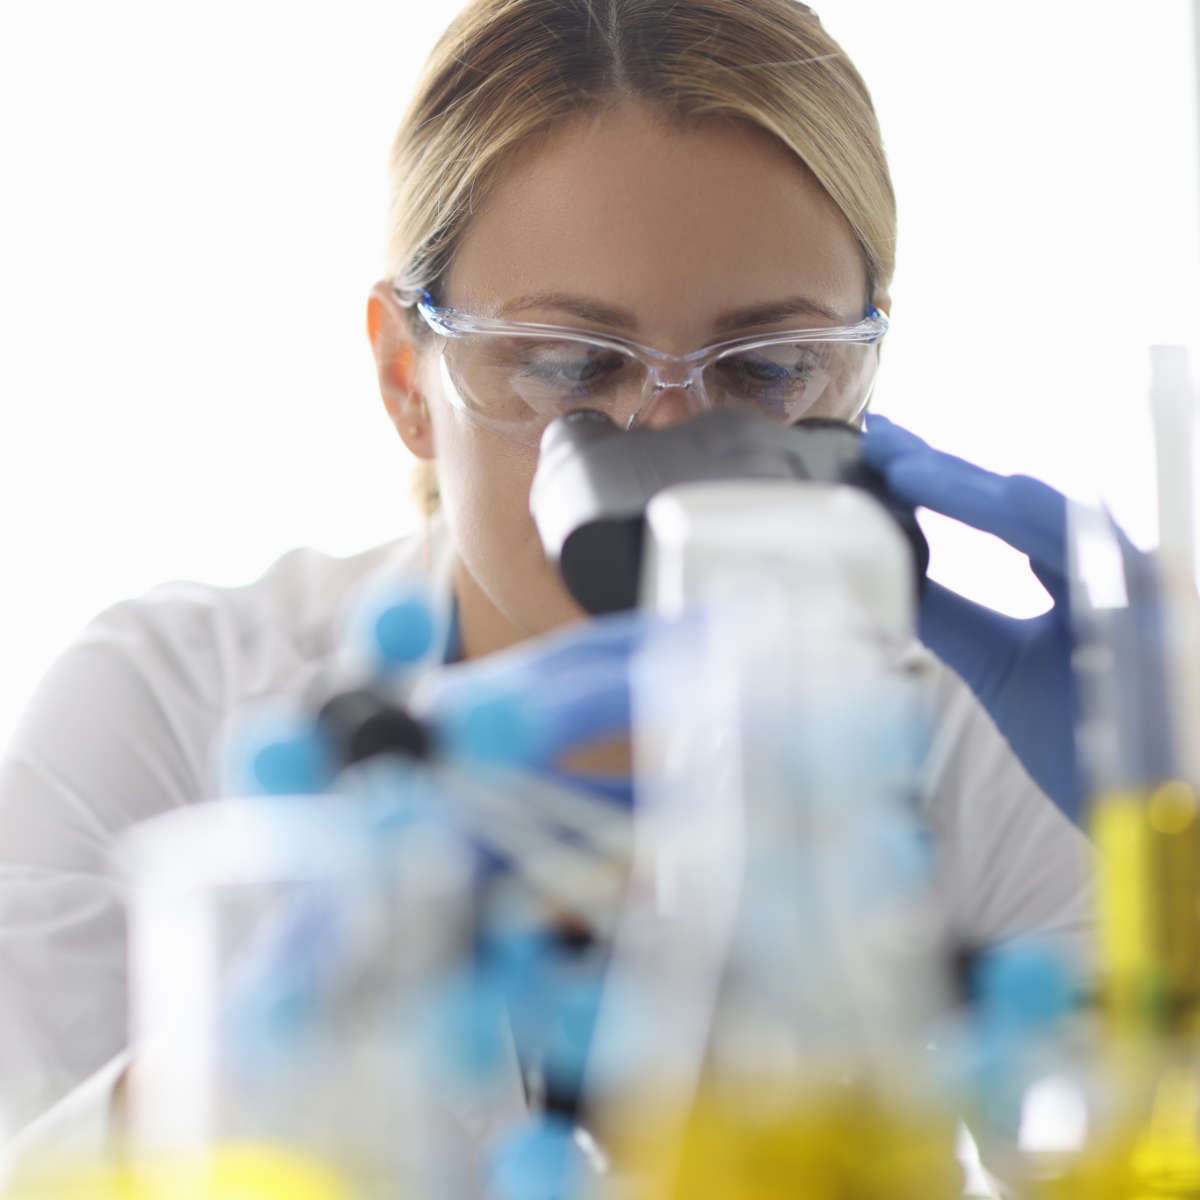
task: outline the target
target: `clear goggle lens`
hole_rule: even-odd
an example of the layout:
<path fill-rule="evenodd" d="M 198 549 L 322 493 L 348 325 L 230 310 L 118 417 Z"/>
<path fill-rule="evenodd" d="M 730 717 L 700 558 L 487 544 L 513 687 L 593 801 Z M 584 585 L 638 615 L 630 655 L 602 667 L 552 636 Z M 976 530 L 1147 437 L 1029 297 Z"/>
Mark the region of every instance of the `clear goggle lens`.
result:
<path fill-rule="evenodd" d="M 852 421 L 866 406 L 878 361 L 877 346 L 864 342 L 811 340 L 773 343 L 725 352 L 690 375 L 685 370 L 680 377 L 657 378 L 637 356 L 609 344 L 539 335 L 478 334 L 449 340 L 443 359 L 451 387 L 451 399 L 494 430 L 532 442 L 553 418 L 577 408 L 602 410 L 622 427 L 633 427 L 663 387 L 686 388 L 694 409 L 729 408 L 753 412 L 785 424 L 816 415 Z"/>

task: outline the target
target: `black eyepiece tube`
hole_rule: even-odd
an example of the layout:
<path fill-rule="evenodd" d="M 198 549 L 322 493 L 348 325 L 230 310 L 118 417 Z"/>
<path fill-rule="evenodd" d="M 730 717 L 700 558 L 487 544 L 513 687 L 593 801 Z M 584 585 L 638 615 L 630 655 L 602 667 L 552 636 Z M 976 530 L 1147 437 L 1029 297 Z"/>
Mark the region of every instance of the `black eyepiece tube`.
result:
<path fill-rule="evenodd" d="M 786 427 L 756 414 L 727 410 L 707 411 L 666 429 L 623 431 L 602 412 L 584 409 L 561 416 L 545 429 L 530 499 L 531 511 L 547 557 L 556 566 L 573 597 L 590 613 L 600 614 L 634 607 L 638 600 L 646 505 L 656 493 L 676 484 L 735 479 L 786 479 L 853 485 L 871 494 L 896 521 L 911 546 L 918 589 L 923 586 L 929 558 L 928 546 L 910 507 L 890 495 L 882 477 L 862 460 L 859 428 L 837 420 L 809 419 Z"/>

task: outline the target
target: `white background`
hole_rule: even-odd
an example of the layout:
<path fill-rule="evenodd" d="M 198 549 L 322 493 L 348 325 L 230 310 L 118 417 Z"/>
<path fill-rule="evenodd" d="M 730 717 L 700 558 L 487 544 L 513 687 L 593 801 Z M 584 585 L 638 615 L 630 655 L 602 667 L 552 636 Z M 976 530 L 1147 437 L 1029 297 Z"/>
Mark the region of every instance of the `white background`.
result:
<path fill-rule="evenodd" d="M 381 412 L 364 332 L 365 294 L 381 268 L 387 149 L 419 64 L 458 3 L 346 0 L 337 5 L 269 0 L 5 0 L 0 12 L 0 375 L 5 431 L 0 447 L 4 551 L 0 739 L 51 656 L 96 609 L 172 576 L 233 584 L 255 577 L 280 551 L 299 543 L 347 553 L 411 528 L 406 455 Z M 880 113 L 900 201 L 900 247 L 893 320 L 875 406 L 944 447 L 998 470 L 1030 473 L 1085 494 L 1099 485 L 1143 541 L 1154 537 L 1144 409 L 1147 345 L 1190 341 L 1196 362 L 1198 230 L 1192 7 L 1187 0 L 1027 0 L 998 5 L 949 0 L 819 0 L 816 8 L 866 76 Z M 930 524 L 937 575 L 1011 612 L 1031 613 L 1044 601 L 1016 556 L 942 523 Z"/>

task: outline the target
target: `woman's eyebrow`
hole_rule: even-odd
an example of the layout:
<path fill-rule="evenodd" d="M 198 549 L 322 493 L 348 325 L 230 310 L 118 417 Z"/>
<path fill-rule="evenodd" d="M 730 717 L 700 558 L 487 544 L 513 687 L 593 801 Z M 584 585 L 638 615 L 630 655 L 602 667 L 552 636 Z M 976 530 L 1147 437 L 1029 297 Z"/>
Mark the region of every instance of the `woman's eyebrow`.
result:
<path fill-rule="evenodd" d="M 495 314 L 501 318 L 526 309 L 558 310 L 585 321 L 634 332 L 639 324 L 637 317 L 628 310 L 586 298 L 559 292 L 544 292 L 525 295 L 505 303 Z M 843 316 L 807 297 L 797 296 L 728 311 L 717 316 L 712 323 L 713 332 L 721 333 L 754 326 L 774 323 L 793 316 L 816 317 L 838 324 L 846 323 Z"/>
<path fill-rule="evenodd" d="M 557 292 L 531 293 L 505 303 L 496 312 L 497 317 L 507 317 L 514 313 L 527 309 L 542 309 L 566 312 L 583 320 L 629 330 L 637 329 L 637 317 L 627 310 L 611 306 L 585 298 Z"/>
<path fill-rule="evenodd" d="M 792 316 L 815 317 L 830 321 L 837 325 L 848 323 L 843 315 L 804 296 L 795 296 L 786 299 L 729 311 L 722 314 L 715 319 L 713 326 L 714 332 L 727 332 L 746 327 L 776 323 Z"/>

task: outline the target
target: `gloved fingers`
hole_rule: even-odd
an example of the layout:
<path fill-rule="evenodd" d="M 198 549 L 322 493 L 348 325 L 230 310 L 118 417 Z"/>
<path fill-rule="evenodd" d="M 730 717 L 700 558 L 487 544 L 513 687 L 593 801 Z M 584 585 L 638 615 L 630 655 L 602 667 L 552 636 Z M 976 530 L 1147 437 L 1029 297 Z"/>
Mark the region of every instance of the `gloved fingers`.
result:
<path fill-rule="evenodd" d="M 1043 583 L 1054 593 L 1061 592 L 1066 569 L 1066 501 L 1060 492 L 1037 480 L 1024 475 L 1002 476 L 979 467 L 963 459 L 935 450 L 921 439 L 876 414 L 870 414 L 863 442 L 864 460 L 881 471 L 892 493 L 909 504 L 924 506 L 996 536 L 1029 557 Z"/>
<path fill-rule="evenodd" d="M 564 754 L 628 731 L 630 717 L 629 660 L 613 659 L 544 675 L 535 685 L 522 675 L 459 682 L 434 694 L 424 714 L 439 731 L 441 745 L 450 755 L 478 760 L 532 766 L 551 764 Z"/>
<path fill-rule="evenodd" d="M 862 443 L 863 453 L 868 462 L 880 469 L 898 457 L 921 452 L 933 452 L 929 444 L 915 434 L 873 410 L 867 412 Z"/>
<path fill-rule="evenodd" d="M 543 753 L 548 761 L 606 738 L 628 733 L 631 720 L 630 682 L 628 664 L 603 663 L 585 670 L 568 672 L 550 682 L 529 699 L 527 709 L 540 728 Z"/>
<path fill-rule="evenodd" d="M 607 661 L 623 663 L 638 649 L 653 620 L 636 611 L 590 619 L 530 640 L 482 659 L 453 665 L 445 669 L 434 686 L 435 703 L 459 689 L 470 689 L 486 685 L 511 690 L 538 688 L 561 672 Z"/>
<path fill-rule="evenodd" d="M 483 659 L 446 668 L 422 696 L 421 709 L 448 734 L 452 746 L 485 746 L 487 755 L 500 754 L 505 746 L 511 746 L 513 756 L 522 761 L 551 761 L 565 753 L 613 735 L 628 732 L 630 717 L 629 676 L 632 660 L 649 631 L 665 623 L 659 619 L 635 613 L 595 619 Z"/>
<path fill-rule="evenodd" d="M 507 672 L 520 665 L 520 669 L 539 673 L 605 658 L 624 658 L 637 649 L 653 620 L 637 610 L 590 618 L 522 644 L 487 660 L 499 671 Z"/>

